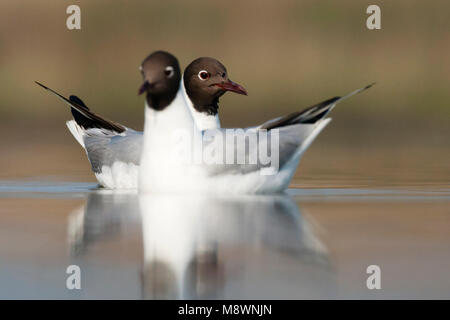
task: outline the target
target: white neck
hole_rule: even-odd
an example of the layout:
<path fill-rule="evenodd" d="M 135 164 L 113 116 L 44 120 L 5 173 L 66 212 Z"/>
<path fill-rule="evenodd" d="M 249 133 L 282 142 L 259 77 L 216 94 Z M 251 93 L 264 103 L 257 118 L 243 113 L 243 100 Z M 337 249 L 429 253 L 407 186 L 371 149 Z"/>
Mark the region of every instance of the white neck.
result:
<path fill-rule="evenodd" d="M 184 90 L 181 84 L 175 98 L 167 107 L 160 111 L 150 108 L 146 100 L 145 105 L 145 113 L 144 136 L 144 145 L 146 138 L 152 137 L 154 131 L 159 135 L 164 133 L 171 132 L 176 129 L 188 129 L 192 131 L 194 127 L 194 121 L 188 109 L 183 91 Z"/>
<path fill-rule="evenodd" d="M 200 112 L 195 109 L 191 100 L 187 94 L 187 93 L 184 86 L 184 82 L 182 79 L 182 86 L 185 99 L 196 125 L 199 130 L 215 129 L 220 128 L 220 122 L 218 114 L 214 115 L 210 115 Z"/>
<path fill-rule="evenodd" d="M 152 189 L 159 180 L 170 180 L 171 176 L 178 174 L 184 169 L 176 153 L 179 149 L 193 140 L 193 136 L 198 132 L 191 114 L 186 103 L 181 84 L 174 100 L 164 109 L 160 111 L 156 111 L 148 106 L 147 101 L 145 108 L 145 121 L 144 128 L 143 147 L 141 157 L 139 175 L 139 188 L 144 190 L 148 189 Z"/>

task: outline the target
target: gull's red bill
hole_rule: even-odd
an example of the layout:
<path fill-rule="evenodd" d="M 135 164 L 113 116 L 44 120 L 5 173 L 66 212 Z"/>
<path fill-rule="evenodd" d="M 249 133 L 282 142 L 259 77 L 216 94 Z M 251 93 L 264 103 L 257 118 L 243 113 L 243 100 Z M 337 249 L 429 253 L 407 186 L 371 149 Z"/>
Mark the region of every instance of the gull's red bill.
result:
<path fill-rule="evenodd" d="M 148 81 L 144 81 L 144 82 L 139 89 L 138 94 L 139 95 L 140 95 L 145 92 L 150 88 L 150 83 Z"/>
<path fill-rule="evenodd" d="M 229 91 L 244 95 L 247 95 L 247 92 L 244 87 L 230 80 L 229 80 L 226 82 L 214 84 L 217 86 L 221 88 L 226 91 Z"/>

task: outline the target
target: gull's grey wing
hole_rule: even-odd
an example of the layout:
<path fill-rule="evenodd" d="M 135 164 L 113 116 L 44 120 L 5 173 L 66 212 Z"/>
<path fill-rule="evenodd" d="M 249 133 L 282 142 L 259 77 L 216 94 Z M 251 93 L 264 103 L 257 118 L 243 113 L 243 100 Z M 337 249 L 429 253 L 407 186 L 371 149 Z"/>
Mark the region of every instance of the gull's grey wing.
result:
<path fill-rule="evenodd" d="M 87 135 L 84 139 L 87 154 L 93 170 L 96 173 L 102 172 L 102 166 L 112 166 L 113 163 L 118 162 L 131 163 L 137 165 L 139 165 L 143 141 L 143 133 L 128 129 L 123 133 L 119 135 L 107 135 L 96 132 L 100 129 L 93 129 L 86 131 Z"/>
<path fill-rule="evenodd" d="M 251 162 L 251 155 L 259 155 L 260 152 L 271 158 L 278 156 L 278 166 L 280 169 L 298 154 L 300 154 L 307 148 L 314 138 L 325 126 L 330 121 L 326 119 L 319 124 L 300 124 L 290 125 L 266 131 L 267 135 L 267 139 L 262 138 L 259 133 L 263 130 L 249 130 L 243 131 L 240 144 L 235 136 L 234 139 L 226 138 L 227 129 L 204 130 L 203 136 L 208 135 L 208 138 L 203 138 L 203 155 L 208 154 L 209 150 L 213 150 L 216 146 L 222 146 L 222 156 L 221 164 L 209 164 L 208 166 L 210 175 L 232 174 L 246 174 L 252 172 L 258 171 L 264 168 L 268 168 L 274 163 L 262 163 L 260 157 L 258 156 L 256 161 Z M 245 162 L 238 163 L 238 151 L 245 155 Z M 227 164 L 227 153 L 231 152 L 234 155 L 232 163 Z M 275 144 L 273 147 L 276 154 L 272 155 L 272 141 L 278 141 L 278 151 Z M 253 138 L 256 143 L 250 143 L 249 135 L 254 135 Z M 222 140 L 220 143 L 216 139 Z M 315 130 L 318 133 L 314 134 Z M 243 141 L 242 136 L 245 138 Z"/>

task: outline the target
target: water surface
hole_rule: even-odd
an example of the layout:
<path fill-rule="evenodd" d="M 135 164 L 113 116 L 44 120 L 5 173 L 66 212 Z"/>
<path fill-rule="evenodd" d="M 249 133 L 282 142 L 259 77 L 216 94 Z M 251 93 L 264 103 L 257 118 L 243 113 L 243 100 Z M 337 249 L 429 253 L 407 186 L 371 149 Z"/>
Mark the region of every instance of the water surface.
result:
<path fill-rule="evenodd" d="M 195 299 L 234 298 L 315 298 L 324 299 L 347 298 L 450 298 L 450 190 L 441 185 L 379 188 L 337 188 L 323 187 L 289 189 L 285 195 L 268 196 L 210 197 L 141 195 L 131 192 L 99 190 L 95 183 L 46 180 L 40 179 L 33 181 L 5 180 L 0 182 L 0 298 L 32 298 L 87 299 L 95 298 L 148 299 L 182 298 Z M 81 269 L 81 290 L 67 290 L 66 285 L 66 267 L 77 264 Z M 381 290 L 368 290 L 366 284 L 368 265 L 378 265 L 381 269 Z"/>

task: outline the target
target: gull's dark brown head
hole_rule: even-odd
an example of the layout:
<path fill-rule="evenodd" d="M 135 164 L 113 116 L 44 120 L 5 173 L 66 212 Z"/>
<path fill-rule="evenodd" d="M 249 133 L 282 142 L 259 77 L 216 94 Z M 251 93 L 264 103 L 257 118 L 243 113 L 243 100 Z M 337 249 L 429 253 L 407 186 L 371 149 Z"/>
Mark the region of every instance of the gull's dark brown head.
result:
<path fill-rule="evenodd" d="M 186 92 L 193 104 L 194 108 L 198 111 L 212 115 L 216 115 L 218 111 L 218 105 L 219 99 L 225 92 L 230 91 L 240 94 L 247 95 L 246 90 L 240 85 L 230 80 L 225 66 L 216 59 L 207 57 L 201 57 L 190 63 L 185 69 L 183 79 Z"/>
<path fill-rule="evenodd" d="M 138 92 L 140 94 L 146 93 L 146 99 L 149 107 L 156 110 L 162 110 L 172 102 L 178 91 L 181 79 L 181 73 L 179 64 L 177 58 L 168 52 L 162 51 L 156 51 L 151 54 L 144 60 L 139 68 L 142 74 L 144 80 Z"/>

